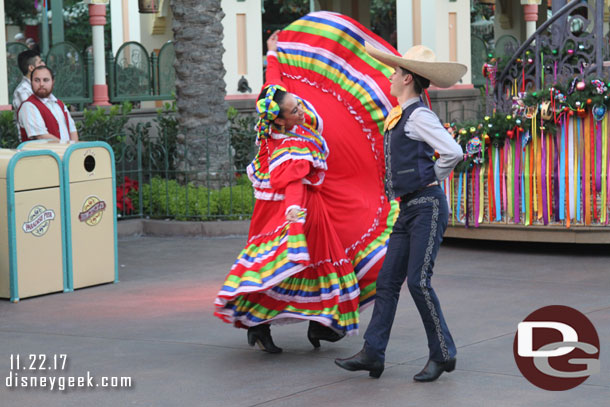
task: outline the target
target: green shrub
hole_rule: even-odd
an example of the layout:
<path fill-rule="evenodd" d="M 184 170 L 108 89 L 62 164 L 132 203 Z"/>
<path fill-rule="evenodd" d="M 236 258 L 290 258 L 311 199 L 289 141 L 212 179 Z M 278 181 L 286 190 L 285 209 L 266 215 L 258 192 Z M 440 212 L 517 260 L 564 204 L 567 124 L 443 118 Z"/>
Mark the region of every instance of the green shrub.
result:
<path fill-rule="evenodd" d="M 227 114 L 229 125 L 229 129 L 231 140 L 231 145 L 234 150 L 234 162 L 235 168 L 239 171 L 243 171 L 252 160 L 255 154 L 255 145 L 256 133 L 254 129 L 257 119 L 254 115 L 240 115 L 235 108 L 229 107 Z"/>
<path fill-rule="evenodd" d="M 211 220 L 220 215 L 227 219 L 242 219 L 249 218 L 252 212 L 254 202 L 252 189 L 251 185 L 236 185 L 231 188 L 227 187 L 220 190 L 210 190 L 202 186 L 195 186 L 191 184 L 187 186 L 181 185 L 176 180 L 168 180 L 158 177 L 154 177 L 147 183 L 141 185 L 142 193 L 143 214 L 155 218 L 172 218 L 178 220 Z M 133 201 L 134 209 L 139 212 L 139 195 L 137 191 L 131 191 L 129 196 Z"/>
<path fill-rule="evenodd" d="M 132 105 L 126 102 L 120 105 L 113 105 L 108 110 L 99 106 L 95 109 L 91 110 L 85 109 L 83 112 L 83 120 L 76 123 L 77 130 L 81 141 L 106 141 L 113 149 L 116 157 L 122 156 L 122 148 L 124 148 L 126 136 L 124 128 L 128 121 L 128 115 L 132 109 Z"/>
<path fill-rule="evenodd" d="M 238 220 L 251 217 L 254 205 L 253 189 L 248 181 L 248 185 L 234 185 L 231 187 L 225 187 L 220 190 L 218 202 L 219 206 L 219 215 L 226 215 L 224 218 L 232 220 Z"/>
<path fill-rule="evenodd" d="M 20 142 L 20 138 L 15 122 L 15 116 L 13 111 L 2 111 L 0 114 L 0 148 L 16 148 Z"/>

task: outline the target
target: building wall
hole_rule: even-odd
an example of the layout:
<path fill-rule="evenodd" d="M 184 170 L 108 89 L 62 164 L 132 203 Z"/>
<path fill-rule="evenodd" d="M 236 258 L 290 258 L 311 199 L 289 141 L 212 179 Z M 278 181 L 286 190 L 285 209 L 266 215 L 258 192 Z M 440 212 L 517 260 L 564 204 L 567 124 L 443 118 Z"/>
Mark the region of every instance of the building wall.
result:
<path fill-rule="evenodd" d="M 111 29 L 112 52 L 115 54 L 120 46 L 124 43 L 130 41 L 141 42 L 140 15 L 138 11 L 138 0 L 110 0 L 110 12 L 112 24 Z"/>
<path fill-rule="evenodd" d="M 7 42 L 14 42 L 15 40 L 14 38 L 16 34 L 20 33 L 22 31 L 19 26 L 13 25 L 8 25 L 5 27 L 6 31 L 6 38 Z"/>
<path fill-rule="evenodd" d="M 508 34 L 513 36 L 518 39 L 520 43 L 524 42 L 526 39 L 525 22 L 523 12 L 523 7 L 520 3 L 520 1 L 496 1 L 496 12 L 494 22 L 494 38 L 497 39 L 502 36 Z"/>
<path fill-rule="evenodd" d="M 9 103 L 8 94 L 8 80 L 7 69 L 6 48 L 4 45 L 0 47 L 0 110 L 8 110 L 12 108 Z M 5 23 L 4 0 L 0 0 L 0 44 L 6 44 L 7 40 L 6 36 Z"/>
<path fill-rule="evenodd" d="M 225 79 L 227 95 L 256 95 L 262 86 L 263 82 L 263 65 L 264 59 L 262 43 L 262 17 L 260 0 L 247 0 L 243 1 L 231 0 L 222 0 L 221 5 L 225 15 L 222 21 L 224 28 L 223 44 L 225 51 L 223 55 L 223 62 L 226 72 Z M 247 80 L 252 93 L 241 93 L 237 91 L 238 82 L 243 76 Z"/>
<path fill-rule="evenodd" d="M 173 17 L 169 4 L 169 0 L 161 0 L 158 14 L 139 14 L 140 18 L 140 41 L 150 54 L 153 50 L 160 50 L 165 43 L 173 39 L 172 21 Z"/>
<path fill-rule="evenodd" d="M 471 84 L 470 13 L 470 0 L 397 0 L 397 35 L 398 51 L 403 54 L 414 45 L 424 45 L 435 51 L 438 61 L 450 61 L 462 63 L 468 67 L 468 72 L 462 80 L 461 84 Z"/>

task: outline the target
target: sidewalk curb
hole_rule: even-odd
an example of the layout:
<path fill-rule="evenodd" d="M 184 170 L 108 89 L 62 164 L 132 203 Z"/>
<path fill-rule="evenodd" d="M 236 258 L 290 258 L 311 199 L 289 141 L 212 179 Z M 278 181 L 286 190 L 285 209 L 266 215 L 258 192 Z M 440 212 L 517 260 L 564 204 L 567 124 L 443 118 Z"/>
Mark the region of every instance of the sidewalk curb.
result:
<path fill-rule="evenodd" d="M 117 232 L 118 238 L 122 238 L 138 236 L 189 236 L 214 237 L 242 235 L 248 235 L 250 220 L 238 221 L 215 221 L 205 222 L 183 221 L 160 220 L 138 219 L 130 219 L 117 222 Z"/>

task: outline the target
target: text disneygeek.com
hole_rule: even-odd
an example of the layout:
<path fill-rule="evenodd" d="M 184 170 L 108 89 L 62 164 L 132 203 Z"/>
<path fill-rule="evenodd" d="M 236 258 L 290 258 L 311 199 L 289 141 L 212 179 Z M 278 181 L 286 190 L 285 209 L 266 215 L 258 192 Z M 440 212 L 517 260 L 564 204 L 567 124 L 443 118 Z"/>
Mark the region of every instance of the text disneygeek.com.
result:
<path fill-rule="evenodd" d="M 10 389 L 23 389 L 38 388 L 53 391 L 63 391 L 67 390 L 99 388 L 106 389 L 120 389 L 131 388 L 133 384 L 132 378 L 128 376 L 105 376 L 95 377 L 88 370 L 82 375 L 65 375 L 68 363 L 68 354 L 11 354 L 9 375 L 5 377 L 4 386 Z"/>

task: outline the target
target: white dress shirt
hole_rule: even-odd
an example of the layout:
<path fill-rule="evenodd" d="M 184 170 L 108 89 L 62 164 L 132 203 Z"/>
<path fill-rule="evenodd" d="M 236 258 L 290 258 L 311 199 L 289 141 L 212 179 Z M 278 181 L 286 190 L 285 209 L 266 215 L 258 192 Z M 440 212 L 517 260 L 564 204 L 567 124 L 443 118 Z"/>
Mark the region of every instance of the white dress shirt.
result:
<path fill-rule="evenodd" d="M 22 103 L 30 97 L 33 93 L 30 80 L 27 76 L 23 76 L 21 81 L 15 89 L 13 95 L 12 106 L 15 113 L 15 119 L 17 126 L 18 131 L 20 131 L 20 127 L 19 122 L 17 115 L 18 110 Z"/>
<path fill-rule="evenodd" d="M 424 142 L 436 150 L 440 156 L 436 161 L 434 167 L 435 173 L 438 181 L 442 181 L 450 174 L 453 169 L 463 158 L 463 151 L 461 147 L 451 136 L 447 130 L 443 127 L 435 113 L 426 108 L 416 108 L 406 122 L 404 127 L 405 135 L 413 140 Z M 401 106 L 403 110 L 412 104 L 421 100 L 417 97 L 408 100 Z"/>
<path fill-rule="evenodd" d="M 13 109 L 16 112 L 24 101 L 28 99 L 33 93 L 31 85 L 30 79 L 25 76 L 23 76 L 22 80 L 14 90 L 12 103 Z"/>
<path fill-rule="evenodd" d="M 38 109 L 33 103 L 27 101 L 22 104 L 19 114 L 19 120 L 20 126 L 24 128 L 29 138 L 46 134 L 50 134 L 46 126 L 41 114 Z M 76 132 L 75 124 L 64 104 L 63 111 L 53 93 L 48 98 L 39 98 L 51 112 L 59 124 L 60 136 L 60 141 L 70 141 L 70 132 Z M 69 123 L 67 127 L 64 112 L 67 113 Z"/>

